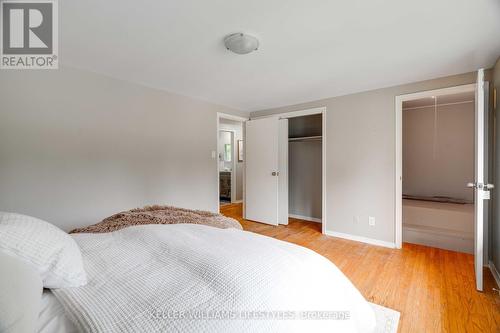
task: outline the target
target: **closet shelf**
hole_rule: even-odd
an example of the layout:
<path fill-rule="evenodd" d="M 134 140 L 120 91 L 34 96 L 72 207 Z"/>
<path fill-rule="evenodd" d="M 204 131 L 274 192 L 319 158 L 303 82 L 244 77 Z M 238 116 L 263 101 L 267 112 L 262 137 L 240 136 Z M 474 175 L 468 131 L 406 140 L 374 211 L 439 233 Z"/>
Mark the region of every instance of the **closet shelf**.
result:
<path fill-rule="evenodd" d="M 297 137 L 289 138 L 289 142 L 294 142 L 311 141 L 320 141 L 322 140 L 322 136 L 308 136 L 306 137 Z"/>

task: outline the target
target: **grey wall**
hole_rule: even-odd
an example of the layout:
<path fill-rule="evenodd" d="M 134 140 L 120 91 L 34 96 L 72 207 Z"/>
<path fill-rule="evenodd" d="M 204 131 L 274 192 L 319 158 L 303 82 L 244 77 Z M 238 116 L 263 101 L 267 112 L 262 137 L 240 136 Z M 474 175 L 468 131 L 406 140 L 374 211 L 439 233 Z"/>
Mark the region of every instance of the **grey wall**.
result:
<path fill-rule="evenodd" d="M 475 72 L 392 87 L 327 99 L 274 109 L 252 112 L 251 116 L 259 116 L 326 106 L 326 183 L 326 230 L 361 236 L 388 242 L 394 242 L 395 168 L 395 96 L 419 91 L 435 89 L 471 83 L 475 82 Z M 368 225 L 368 216 L 374 216 L 377 224 L 372 227 Z M 359 222 L 355 222 L 354 216 L 359 216 Z M 488 70 L 486 79 L 490 79 L 490 73 Z"/>
<path fill-rule="evenodd" d="M 50 221 L 66 230 L 96 222 L 115 212 L 148 204 L 170 204 L 183 207 L 216 211 L 218 206 L 217 159 L 212 159 L 211 151 L 216 151 L 217 126 L 216 113 L 221 112 L 245 115 L 234 110 L 92 73 L 68 68 L 57 70 L 21 71 L 0 71 L 0 210 L 24 213 Z"/>
<path fill-rule="evenodd" d="M 496 188 L 493 192 L 493 218 L 491 219 L 489 243 L 490 243 L 490 259 L 493 263 L 498 271 L 500 270 L 500 197 L 499 193 L 500 179 L 500 136 L 498 132 L 500 124 L 500 117 L 496 114 L 499 110 L 500 98 L 500 57 L 497 61 L 493 70 L 493 80 L 492 89 L 489 94 L 493 95 L 493 89 L 496 89 L 497 98 L 496 107 L 494 110 L 495 119 L 494 117 L 496 131 L 494 135 L 495 162 L 493 171 Z"/>
<path fill-rule="evenodd" d="M 289 214 L 297 215 L 321 219 L 322 207 L 322 146 L 320 141 L 314 141 L 310 142 L 289 142 Z"/>
<path fill-rule="evenodd" d="M 463 200 L 473 203 L 473 191 L 465 186 L 474 179 L 474 101 L 462 104 L 437 106 L 436 138 L 434 134 L 434 123 L 435 115 L 434 106 L 403 111 L 403 194 L 421 196 L 444 196 Z"/>
<path fill-rule="evenodd" d="M 301 137 L 322 136 L 322 114 L 315 114 L 313 115 L 304 116 L 289 118 L 288 124 L 289 128 L 289 137 Z"/>

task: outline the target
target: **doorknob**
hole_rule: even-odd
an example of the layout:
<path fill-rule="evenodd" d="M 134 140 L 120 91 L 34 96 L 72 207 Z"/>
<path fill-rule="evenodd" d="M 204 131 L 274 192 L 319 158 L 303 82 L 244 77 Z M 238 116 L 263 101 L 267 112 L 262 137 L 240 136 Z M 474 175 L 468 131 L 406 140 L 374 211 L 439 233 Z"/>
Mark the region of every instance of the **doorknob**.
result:
<path fill-rule="evenodd" d="M 492 189 L 495 187 L 494 184 L 490 184 L 476 183 L 467 183 L 467 187 L 471 188 L 487 190 Z"/>

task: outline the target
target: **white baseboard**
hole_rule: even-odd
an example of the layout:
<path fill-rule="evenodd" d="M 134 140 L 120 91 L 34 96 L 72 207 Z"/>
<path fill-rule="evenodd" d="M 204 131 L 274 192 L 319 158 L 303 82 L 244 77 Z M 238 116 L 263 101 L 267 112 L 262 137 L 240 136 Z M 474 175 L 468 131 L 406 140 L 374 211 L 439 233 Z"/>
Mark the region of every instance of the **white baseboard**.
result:
<path fill-rule="evenodd" d="M 326 235 L 341 238 L 365 243 L 373 245 L 385 247 L 390 248 L 396 248 L 396 247 L 395 243 L 383 241 L 375 239 L 343 233 L 330 231 L 326 230 L 325 233 Z"/>
<path fill-rule="evenodd" d="M 497 284 L 497 287 L 500 287 L 500 275 L 493 262 L 490 259 L 489 264 L 489 268 Z"/>
<path fill-rule="evenodd" d="M 321 219 L 312 217 L 304 216 L 293 214 L 289 214 L 289 217 L 292 218 L 304 220 L 309 221 L 321 223 L 322 221 Z"/>
<path fill-rule="evenodd" d="M 236 200 L 231 203 L 241 203 L 244 201 L 242 200 Z"/>

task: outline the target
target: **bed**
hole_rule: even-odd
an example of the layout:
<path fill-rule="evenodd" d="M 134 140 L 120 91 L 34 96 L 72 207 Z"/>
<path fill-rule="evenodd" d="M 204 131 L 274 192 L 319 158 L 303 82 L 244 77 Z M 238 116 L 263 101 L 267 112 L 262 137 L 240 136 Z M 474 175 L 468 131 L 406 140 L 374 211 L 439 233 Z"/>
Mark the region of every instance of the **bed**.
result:
<path fill-rule="evenodd" d="M 66 241 L 65 250 L 56 249 L 47 258 L 57 257 L 57 265 L 67 264 L 67 271 L 76 271 L 77 283 L 45 290 L 41 298 L 41 307 L 36 326 L 38 332 L 92 332 L 273 332 L 373 332 L 376 326 L 376 316 L 373 308 L 337 267 L 328 260 L 313 251 L 297 245 L 231 227 L 215 227 L 201 223 L 153 224 L 142 223 L 118 228 L 110 232 L 66 234 L 46 222 L 17 214 L 6 213 L 1 220 L 3 244 L 12 244 L 14 251 L 19 244 L 16 239 L 26 240 L 27 232 L 18 229 L 32 230 L 30 244 L 36 239 L 47 251 L 52 245 L 46 238 L 55 237 Z M 53 276 L 43 273 L 43 285 L 74 282 L 55 280 Z M 63 257 L 69 250 L 73 251 L 72 258 L 79 258 L 81 265 L 76 268 L 73 261 Z M 53 263 L 36 268 L 52 271 Z M 29 276 L 36 278 L 36 271 Z M 80 274 L 85 271 L 85 280 Z M 33 255 L 39 257 L 40 250 Z M 36 297 L 35 291 L 30 297 Z"/>
<path fill-rule="evenodd" d="M 177 224 L 173 225 L 144 225 L 128 227 L 114 232 L 97 234 L 85 233 L 72 235 L 81 249 L 88 278 L 87 286 L 55 289 L 48 295 L 44 294 L 45 299 L 60 310 L 54 310 L 62 324 L 70 333 L 74 329 L 85 332 L 136 332 L 145 330 L 151 332 L 177 331 L 182 332 L 253 332 L 257 331 L 278 332 L 330 331 L 343 332 L 371 332 L 376 325 L 373 310 L 347 278 L 327 259 L 308 249 L 289 243 L 232 228 L 222 229 L 196 224 Z M 324 316 L 322 320 L 313 320 L 314 316 Z"/>

